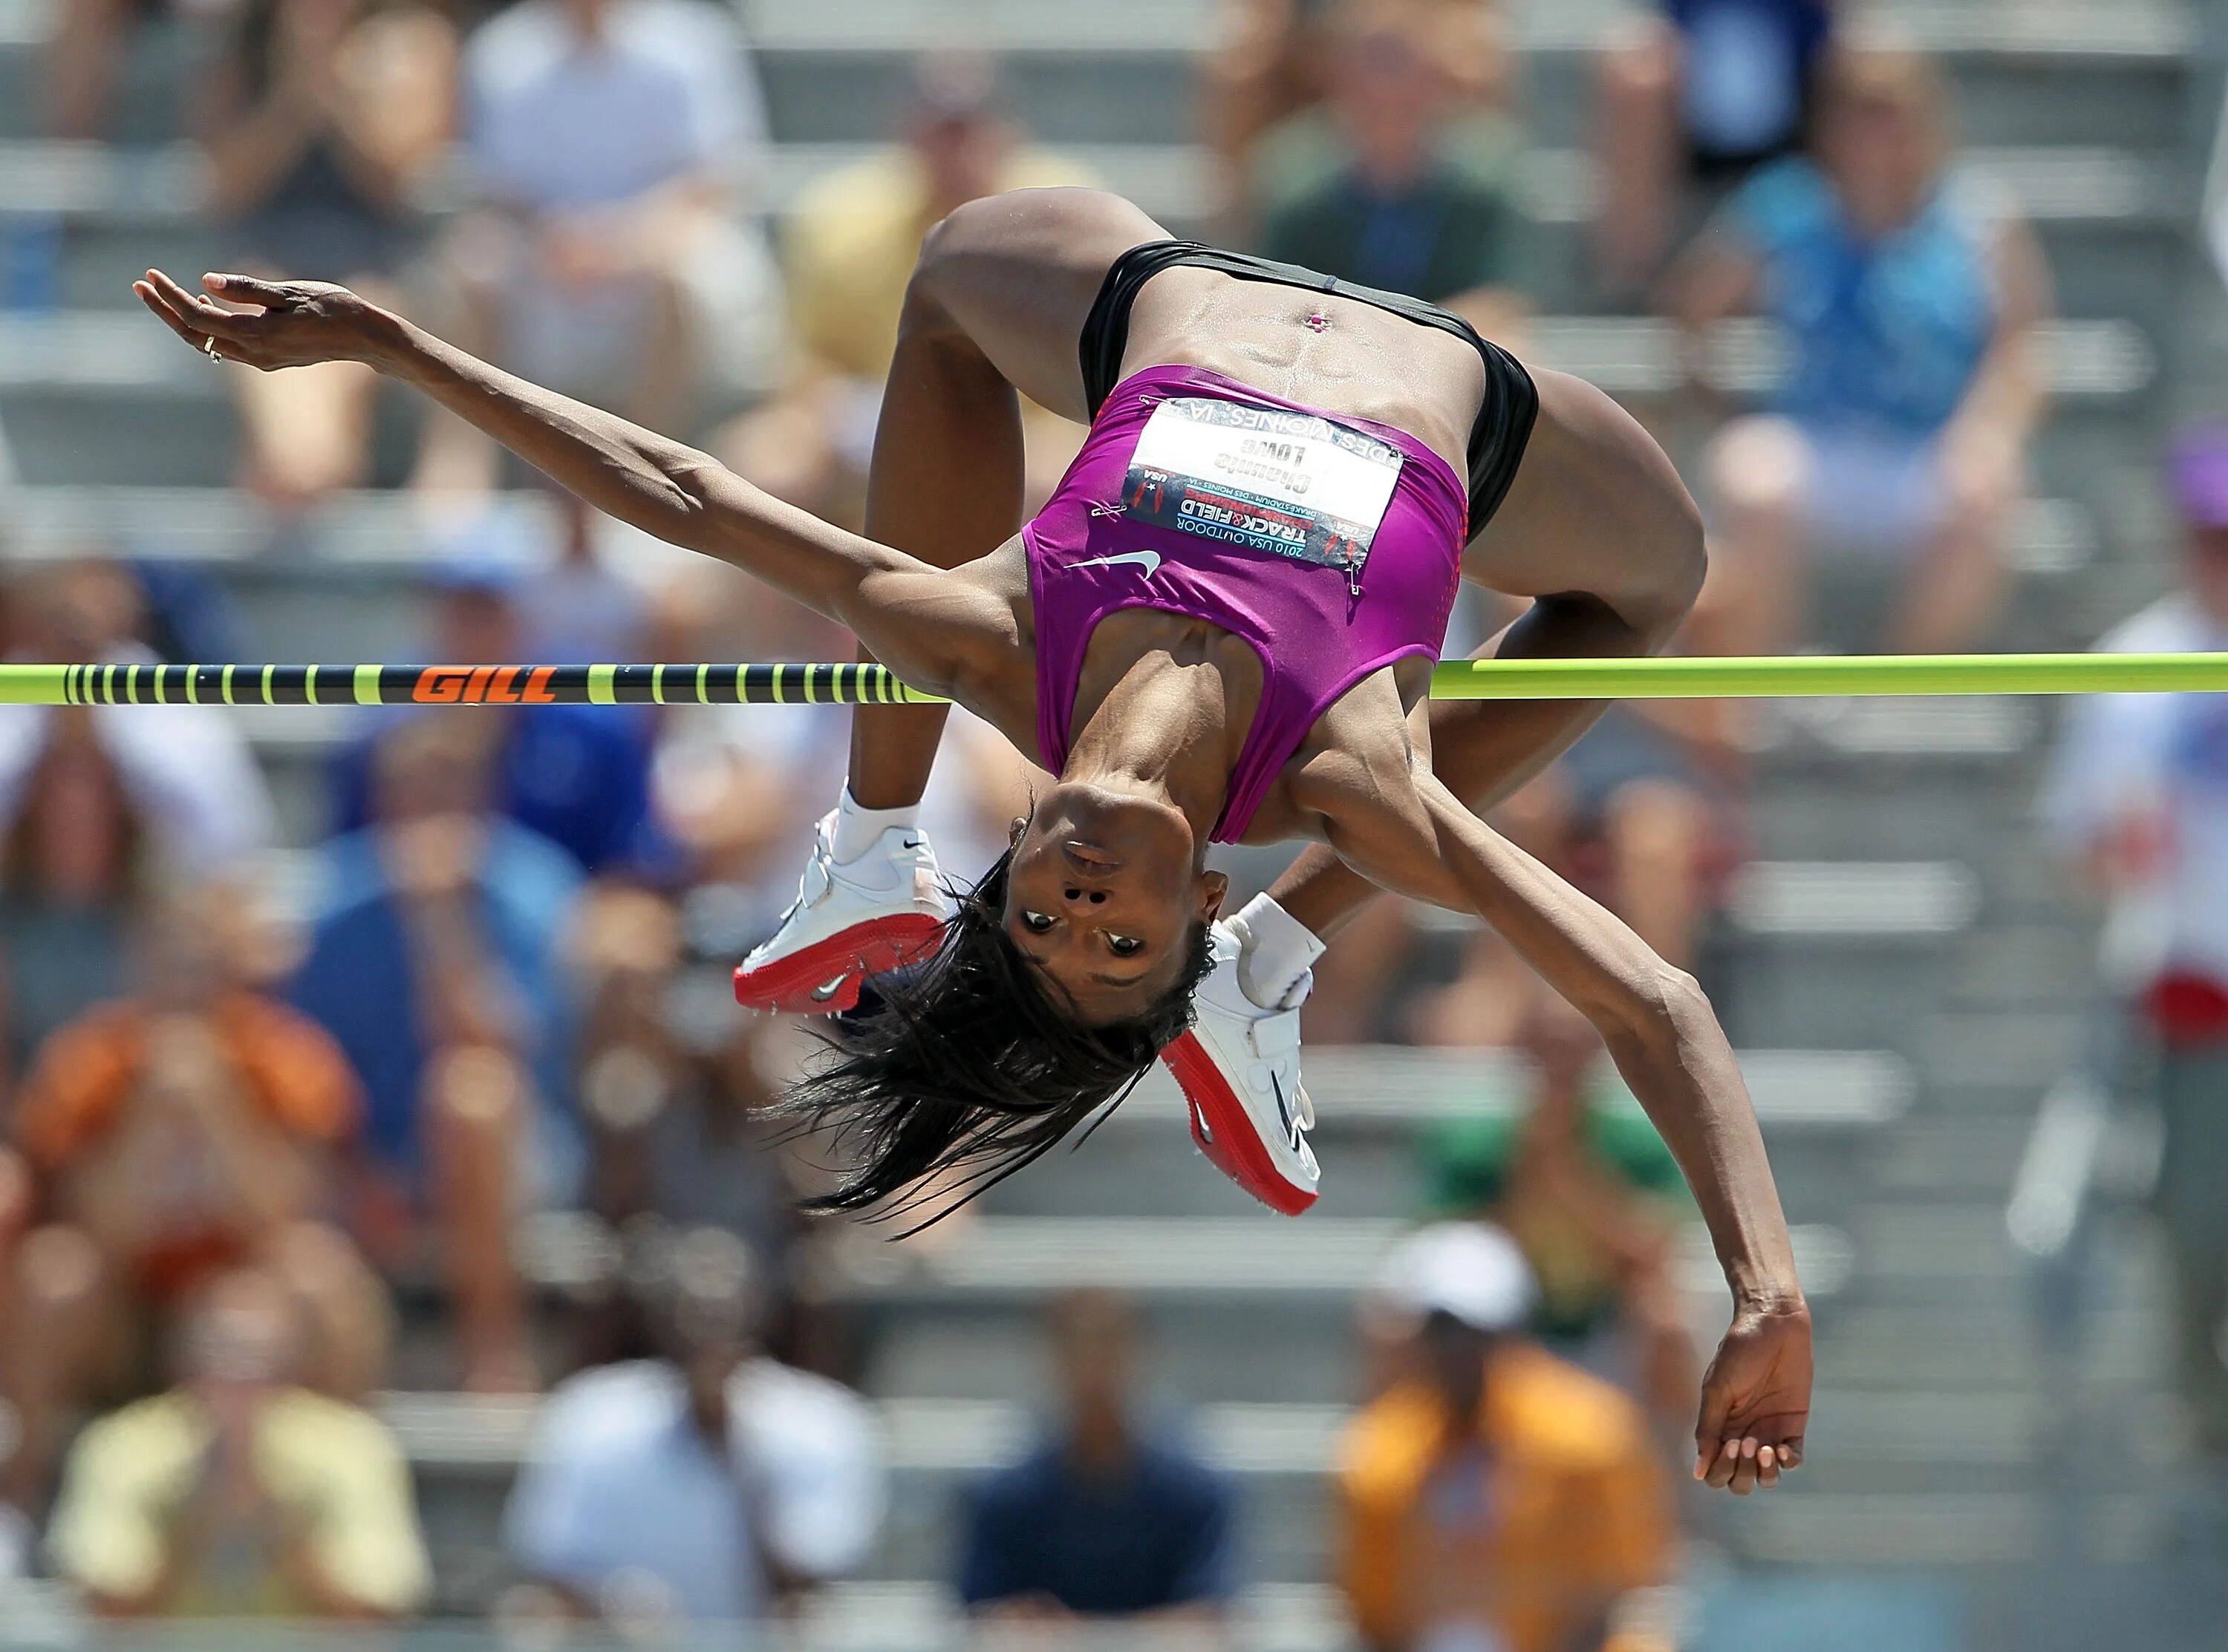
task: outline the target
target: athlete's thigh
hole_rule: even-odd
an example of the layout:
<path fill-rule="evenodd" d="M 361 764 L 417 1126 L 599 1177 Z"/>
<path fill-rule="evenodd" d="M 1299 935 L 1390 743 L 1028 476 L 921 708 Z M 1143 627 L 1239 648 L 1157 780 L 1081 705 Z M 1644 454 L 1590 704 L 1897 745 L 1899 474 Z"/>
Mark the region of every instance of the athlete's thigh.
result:
<path fill-rule="evenodd" d="M 1606 393 L 1572 375 L 1533 368 L 1540 401 L 1538 418 L 1508 494 L 1489 526 L 1464 552 L 1463 577 L 1506 594 L 1531 598 L 1579 592 L 1597 597 L 1634 625 L 1650 631 L 1678 622 L 1699 589 L 1704 564 L 1700 513 L 1667 455 L 1642 426 Z"/>
<path fill-rule="evenodd" d="M 1040 405 L 1080 423 L 1089 421 L 1078 349 L 1082 329 L 1110 266 L 1123 252 L 1143 242 L 1167 237 L 1167 231 L 1129 201 L 1107 192 L 1079 188 L 1020 190 L 967 203 L 943 220 L 926 242 L 914 281 L 941 314 L 961 330 L 1010 384 Z"/>

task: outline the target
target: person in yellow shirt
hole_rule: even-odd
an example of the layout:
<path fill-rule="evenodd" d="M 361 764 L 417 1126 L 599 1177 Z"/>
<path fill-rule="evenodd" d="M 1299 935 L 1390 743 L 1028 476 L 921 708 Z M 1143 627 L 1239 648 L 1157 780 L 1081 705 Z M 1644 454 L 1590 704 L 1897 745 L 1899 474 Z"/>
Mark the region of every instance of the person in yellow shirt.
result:
<path fill-rule="evenodd" d="M 940 220 L 970 201 L 1019 188 L 1092 185 L 1096 180 L 1074 163 L 1026 143 L 998 111 L 995 73 L 977 57 L 938 55 L 922 59 L 912 76 L 912 102 L 904 141 L 828 174 L 800 194 L 783 233 L 783 264 L 794 330 L 813 364 L 880 387 L 894 354 L 900 309 L 926 233 Z"/>
<path fill-rule="evenodd" d="M 784 386 L 772 399 L 733 421 L 713 444 L 720 454 L 784 500 L 840 523 L 859 526 L 882 388 L 896 349 L 900 313 L 925 236 L 939 220 L 970 201 L 1017 189 L 1097 184 L 1086 168 L 1028 142 L 999 111 L 996 74 L 988 61 L 962 54 L 925 55 L 916 66 L 902 140 L 816 179 L 794 201 L 780 238 L 784 280 L 796 351 Z M 1024 401 L 1025 496 L 1032 510 L 1048 496 L 1081 442 L 1082 428 Z"/>
<path fill-rule="evenodd" d="M 181 1387 L 93 1423 L 74 1447 L 48 1536 L 57 1571 L 103 1616 L 311 1617 L 361 1621 L 400 1618 L 419 1607 L 430 1589 L 430 1566 L 415 1515 L 407 1470 L 394 1438 L 370 1413 L 286 1383 L 299 1342 L 290 1298 L 271 1275 L 243 1269 L 218 1278 L 182 1321 L 180 1340 Z"/>
<path fill-rule="evenodd" d="M 1363 1642 L 1375 1652 L 1669 1652 L 1663 1592 L 1674 1575 L 1676 1540 L 1670 1486 L 1636 1405 L 1610 1386 L 1552 1356 L 1519 1335 L 1533 1285 L 1520 1252 L 1504 1233 L 1482 1224 L 1446 1223 L 1421 1230 L 1395 1251 L 1384 1278 L 1383 1304 L 1404 1330 L 1404 1374 L 1353 1420 L 1341 1441 L 1337 1483 L 1341 1581 Z"/>

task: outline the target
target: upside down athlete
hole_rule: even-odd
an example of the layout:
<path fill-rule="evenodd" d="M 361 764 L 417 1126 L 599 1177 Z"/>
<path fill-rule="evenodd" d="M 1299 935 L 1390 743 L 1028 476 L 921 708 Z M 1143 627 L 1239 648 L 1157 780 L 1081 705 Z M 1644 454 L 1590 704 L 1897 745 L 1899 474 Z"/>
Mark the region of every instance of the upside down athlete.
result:
<path fill-rule="evenodd" d="M 738 973 L 745 1001 L 820 1009 L 851 1003 L 869 971 L 880 998 L 798 1093 L 798 1106 L 843 1131 L 856 1158 L 833 1207 L 886 1206 L 939 1171 L 980 1186 L 1045 1151 L 1166 1054 L 1192 1103 L 1194 1134 L 1222 1169 L 1280 1209 L 1303 1209 L 1316 1186 L 1298 1070 L 1296 1006 L 1323 936 L 1380 889 L 1481 916 L 1591 1019 L 1687 1173 L 1733 1293 L 1733 1320 L 1703 1385 L 1696 1474 L 1744 1493 L 1800 1462 L 1811 1382 L 1810 1325 L 1764 1150 L 1733 1054 L 1697 984 L 1472 813 L 1548 762 L 1599 709 L 1559 702 L 1429 704 L 1425 692 L 1461 577 L 1533 601 L 1496 646 L 1501 656 L 1629 655 L 1661 645 L 1694 598 L 1703 564 L 1694 509 L 1665 456 L 1608 398 L 1574 378 L 1527 370 L 1445 310 L 1175 240 L 1128 201 L 1094 191 L 1046 189 L 970 203 L 932 232 L 908 292 L 874 448 L 865 539 L 774 500 L 702 453 L 504 373 L 336 286 L 208 277 L 210 301 L 150 271 L 138 295 L 195 348 L 265 370 L 341 358 L 367 362 L 479 426 L 593 506 L 671 542 L 735 564 L 844 624 L 906 681 L 969 706 L 1057 775 L 983 880 L 952 906 L 910 816 L 932 762 L 942 710 L 892 706 L 858 712 L 847 795 L 820 831 L 800 900 L 778 934 Z M 1018 392 L 1092 428 L 1054 498 L 1024 525 Z M 1208 841 L 1313 841 L 1270 896 L 1224 920 L 1225 879 L 1203 867 Z"/>

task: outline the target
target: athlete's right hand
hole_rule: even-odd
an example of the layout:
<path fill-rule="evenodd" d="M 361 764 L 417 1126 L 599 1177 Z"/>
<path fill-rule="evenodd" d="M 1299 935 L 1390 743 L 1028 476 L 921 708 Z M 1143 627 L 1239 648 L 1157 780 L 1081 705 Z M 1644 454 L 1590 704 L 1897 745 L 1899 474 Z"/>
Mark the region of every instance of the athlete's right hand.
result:
<path fill-rule="evenodd" d="M 132 288 L 145 305 L 194 348 L 266 371 L 332 360 L 374 360 L 384 330 L 394 327 L 394 319 L 346 288 L 328 283 L 303 281 L 267 282 L 234 275 L 206 275 L 203 286 L 228 303 L 257 307 L 251 310 L 234 310 L 189 290 L 160 271 L 150 270 Z"/>
<path fill-rule="evenodd" d="M 1813 1383 L 1812 1326 L 1808 1308 L 1799 1297 L 1775 1304 L 1739 1307 L 1704 1378 L 1697 1432 L 1696 1478 L 1738 1496 L 1777 1485 L 1782 1472 L 1801 1465 Z"/>

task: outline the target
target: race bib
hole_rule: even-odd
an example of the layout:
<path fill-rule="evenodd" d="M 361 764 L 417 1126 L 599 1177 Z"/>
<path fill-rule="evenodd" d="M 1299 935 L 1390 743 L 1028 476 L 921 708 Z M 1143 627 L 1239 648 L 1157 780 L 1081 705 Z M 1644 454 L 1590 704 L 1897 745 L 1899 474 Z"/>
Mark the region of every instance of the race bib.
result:
<path fill-rule="evenodd" d="M 1129 519 L 1346 571 L 1350 583 L 1357 579 L 1387 508 L 1405 457 L 1399 449 L 1358 430 L 1310 414 L 1258 408 L 1213 399 L 1184 398 L 1162 401 L 1146 423 L 1126 474 L 1123 501 Z"/>

